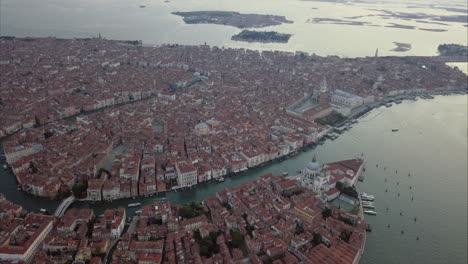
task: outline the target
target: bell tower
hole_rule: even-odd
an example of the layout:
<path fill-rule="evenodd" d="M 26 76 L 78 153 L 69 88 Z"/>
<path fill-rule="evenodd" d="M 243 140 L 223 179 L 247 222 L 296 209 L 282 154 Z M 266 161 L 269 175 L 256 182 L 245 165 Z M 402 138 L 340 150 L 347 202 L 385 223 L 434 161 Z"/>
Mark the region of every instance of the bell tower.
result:
<path fill-rule="evenodd" d="M 320 91 L 319 102 L 320 105 L 324 105 L 327 104 L 327 82 L 325 77 L 324 77 L 321 83 Z"/>

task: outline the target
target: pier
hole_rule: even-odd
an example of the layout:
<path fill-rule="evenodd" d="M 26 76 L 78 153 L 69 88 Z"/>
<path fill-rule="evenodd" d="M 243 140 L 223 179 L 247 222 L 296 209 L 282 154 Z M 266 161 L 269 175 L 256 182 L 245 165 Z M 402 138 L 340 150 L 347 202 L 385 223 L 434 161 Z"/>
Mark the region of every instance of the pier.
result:
<path fill-rule="evenodd" d="M 70 196 L 64 200 L 62 202 L 57 208 L 54 214 L 54 216 L 59 217 L 63 216 L 63 215 L 70 205 L 75 201 L 75 197 L 72 195 Z"/>

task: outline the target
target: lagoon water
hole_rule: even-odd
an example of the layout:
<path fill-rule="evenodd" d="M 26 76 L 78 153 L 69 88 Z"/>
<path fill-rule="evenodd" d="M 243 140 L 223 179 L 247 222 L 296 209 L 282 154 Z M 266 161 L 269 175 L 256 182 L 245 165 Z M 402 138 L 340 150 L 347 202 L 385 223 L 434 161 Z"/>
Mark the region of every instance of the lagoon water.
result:
<path fill-rule="evenodd" d="M 280 174 L 284 172 L 294 175 L 298 169 L 302 169 L 315 154 L 321 163 L 356 157 L 363 153 L 367 160 L 364 183 L 358 183 L 358 189 L 375 195 L 377 216 L 366 216 L 366 220 L 373 226 L 373 232 L 368 234 L 366 249 L 361 262 L 365 264 L 386 263 L 413 263 L 417 264 L 438 263 L 467 263 L 467 227 L 468 223 L 467 206 L 467 117 L 468 98 L 465 94 L 452 96 L 436 96 L 434 100 L 405 101 L 401 104 L 389 108 L 383 107 L 371 111 L 349 130 L 334 141 L 328 141 L 314 149 L 303 152 L 292 158 L 228 178 L 222 183 L 208 183 L 186 192 L 169 193 L 166 198 L 174 203 L 183 203 L 193 200 L 202 200 L 224 187 L 234 187 L 242 183 L 253 180 L 266 173 Z M 58 203 L 32 197 L 16 190 L 14 177 L 0 169 L 0 193 L 5 193 L 8 199 L 21 204 L 27 209 L 36 211 L 40 208 L 55 209 Z M 125 207 L 129 203 L 136 201 L 149 204 L 161 198 L 152 197 L 143 199 L 117 201 L 92 205 L 96 214 L 102 213 L 105 208 Z M 91 206 L 82 202 L 73 206 L 82 208 Z M 391 132 L 392 128 L 399 128 L 399 132 Z M 128 209 L 129 214 L 138 209 Z"/>
<path fill-rule="evenodd" d="M 334 141 L 329 141 L 313 150 L 306 151 L 293 158 L 226 179 L 224 183 L 209 183 L 184 193 L 169 193 L 166 198 L 175 203 L 204 199 L 223 187 L 234 187 L 269 172 L 277 174 L 287 171 L 291 175 L 306 165 L 314 153 L 322 163 L 351 158 L 364 153 L 367 163 L 364 182 L 358 184 L 358 189 L 375 195 L 377 216 L 366 216 L 366 220 L 373 226 L 373 232 L 369 233 L 362 264 L 386 263 L 467 263 L 467 174 L 467 95 L 438 96 L 433 100 L 406 101 L 390 108 L 382 107 L 371 111 L 347 132 Z M 298 50 L 323 55 L 336 55 L 348 57 L 373 56 L 377 47 L 380 55 L 436 55 L 437 46 L 442 43 L 456 43 L 466 45 L 468 37 L 463 23 L 449 23 L 445 26 L 427 24 L 424 28 L 444 28 L 448 32 L 435 32 L 381 27 L 311 24 L 304 21 L 313 17 L 334 18 L 376 14 L 371 8 L 445 15 L 458 15 L 444 10 L 423 8 L 407 9 L 407 5 L 415 3 L 423 4 L 431 1 L 380 1 L 376 4 L 370 3 L 339 4 L 309 1 L 283 0 L 196 0 L 171 0 L 167 2 L 160 0 L 91 0 L 71 1 L 49 0 L 38 1 L 18 0 L 1 0 L 0 5 L 0 35 L 75 37 L 96 37 L 100 33 L 108 39 L 138 39 L 150 44 L 176 43 L 194 45 L 203 44 L 239 48 L 294 51 Z M 196 10 L 222 10 L 249 13 L 284 15 L 295 23 L 258 29 L 294 34 L 288 44 L 267 44 L 235 42 L 229 39 L 241 29 L 219 25 L 186 25 L 180 17 L 169 14 L 174 11 L 192 11 Z M 16 180 L 0 167 L 0 193 L 29 210 L 38 211 L 40 207 L 54 211 L 58 202 L 33 197 L 16 190 Z M 422 26 L 416 22 L 396 19 L 385 20 L 377 17 L 368 17 L 363 20 L 379 25 L 393 23 Z M 130 200 L 92 205 L 98 215 L 106 208 L 126 206 Z M 394 41 L 412 43 L 412 50 L 404 53 L 391 52 Z M 442 1 L 448 6 L 466 8 L 465 0 Z M 159 198 L 145 198 L 141 203 L 148 204 Z M 75 207 L 87 207 L 90 205 L 77 203 Z M 391 132 L 391 128 L 399 128 L 399 132 Z M 466 63 L 459 67 L 466 71 Z"/>
<path fill-rule="evenodd" d="M 156 44 L 171 43 L 195 45 L 204 44 L 227 47 L 266 50 L 304 51 L 324 56 L 335 55 L 347 57 L 366 56 L 373 56 L 378 47 L 380 56 L 429 55 L 436 55 L 438 45 L 442 43 L 466 44 L 468 40 L 464 23 L 443 22 L 447 25 L 430 24 L 394 18 L 383 18 L 376 15 L 383 14 L 377 10 L 390 10 L 394 12 L 422 13 L 436 15 L 460 15 L 464 13 L 450 12 L 440 9 L 428 8 L 426 4 L 435 4 L 449 7 L 466 9 L 466 0 L 447 0 L 443 1 L 427 0 L 411 0 L 349 1 L 345 4 L 315 1 L 285 0 L 173 0 L 167 2 L 160 0 L 87 0 L 73 1 L 51 0 L 34 1 L 30 0 L 1 0 L 0 5 L 0 35 L 29 36 L 51 36 L 71 38 L 76 37 L 96 37 L 101 33 L 103 37 L 110 39 L 143 40 L 143 44 Z M 231 41 L 231 36 L 239 33 L 241 29 L 229 26 L 200 24 L 196 25 L 186 25 L 180 17 L 170 13 L 176 11 L 202 11 L 204 10 L 218 10 L 248 13 L 282 15 L 295 23 L 261 28 L 257 30 L 274 31 L 293 34 L 289 43 L 252 43 Z M 371 15 L 355 21 L 371 22 L 374 26 L 361 26 L 306 23 L 307 19 L 320 18 L 352 20 L 348 17 L 360 16 Z M 446 29 L 446 32 L 439 32 L 383 27 L 394 23 L 432 29 Z M 412 43 L 412 49 L 407 52 L 395 52 L 390 50 L 395 47 L 393 42 Z M 407 8 L 416 5 L 420 8 Z"/>

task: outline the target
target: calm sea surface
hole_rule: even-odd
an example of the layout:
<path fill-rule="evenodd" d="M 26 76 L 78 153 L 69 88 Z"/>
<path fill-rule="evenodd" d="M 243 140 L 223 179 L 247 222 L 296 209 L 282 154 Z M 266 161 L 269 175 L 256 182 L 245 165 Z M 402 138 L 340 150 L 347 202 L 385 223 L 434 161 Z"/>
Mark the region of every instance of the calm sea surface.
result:
<path fill-rule="evenodd" d="M 146 44 L 176 43 L 181 44 L 198 45 L 206 43 L 210 45 L 265 50 L 303 51 L 323 55 L 336 55 L 348 57 L 365 56 L 374 56 L 376 48 L 382 56 L 395 55 L 399 56 L 410 55 L 436 55 L 438 45 L 442 43 L 453 43 L 464 44 L 468 42 L 466 23 L 456 23 L 444 22 L 445 25 L 423 23 L 395 18 L 384 18 L 377 16 L 383 13 L 375 10 L 389 10 L 393 12 L 421 13 L 436 15 L 464 15 L 439 9 L 427 8 L 428 3 L 466 9 L 466 0 L 446 0 L 442 1 L 428 0 L 393 0 L 367 1 L 371 3 L 359 3 L 339 4 L 311 1 L 285 0 L 171 0 L 167 3 L 162 0 L 43 0 L 39 1 L 29 0 L 1 0 L 0 5 L 0 35 L 31 36 L 84 37 L 96 37 L 100 34 L 109 39 L 142 40 Z M 170 14 L 175 11 L 201 11 L 203 10 L 220 10 L 247 13 L 282 15 L 295 23 L 261 28 L 257 30 L 274 31 L 294 34 L 288 43 L 252 43 L 231 41 L 231 36 L 242 30 L 234 27 L 219 25 L 186 25 L 181 17 Z M 361 26 L 306 23 L 307 19 L 326 18 L 349 20 L 357 16 L 366 16 L 355 20 L 374 24 L 371 26 Z M 444 29 L 449 31 L 443 32 L 435 32 L 384 27 L 392 23 L 428 29 Z M 393 42 L 412 43 L 412 50 L 403 53 L 390 51 L 395 47 Z M 420 8 L 407 8 L 416 5 Z"/>

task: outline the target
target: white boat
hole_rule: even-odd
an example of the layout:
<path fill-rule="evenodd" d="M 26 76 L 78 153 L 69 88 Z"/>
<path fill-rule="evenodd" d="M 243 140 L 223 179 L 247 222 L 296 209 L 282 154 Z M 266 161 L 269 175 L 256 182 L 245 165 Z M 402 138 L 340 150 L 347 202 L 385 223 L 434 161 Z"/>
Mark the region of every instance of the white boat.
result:
<path fill-rule="evenodd" d="M 136 213 L 134 214 L 138 215 L 142 213 L 142 210 L 139 210 L 134 212 Z"/>
<path fill-rule="evenodd" d="M 361 200 L 366 201 L 372 201 L 370 202 L 374 201 L 374 198 L 368 197 L 361 197 Z"/>
<path fill-rule="evenodd" d="M 3 167 L 5 169 L 7 169 L 7 164 L 4 164 Z"/>
<path fill-rule="evenodd" d="M 45 209 L 41 208 L 40 211 L 42 214 L 46 214 L 48 211 Z"/>
<path fill-rule="evenodd" d="M 288 176 L 288 172 L 283 172 L 282 175 L 284 176 Z"/>
<path fill-rule="evenodd" d="M 375 199 L 374 195 L 372 195 L 365 193 L 361 193 L 361 198 L 365 199 L 363 198 L 372 199 L 372 200 Z"/>
<path fill-rule="evenodd" d="M 372 210 L 364 210 L 365 215 L 366 214 L 373 215 L 377 215 L 377 212 L 376 212 Z"/>
<path fill-rule="evenodd" d="M 132 208 L 133 207 L 137 207 L 141 206 L 141 203 L 130 203 L 132 204 L 128 204 L 128 207 Z"/>
<path fill-rule="evenodd" d="M 220 177 L 219 179 L 218 177 L 218 182 L 224 182 L 225 180 L 225 178 L 224 177 Z"/>
<path fill-rule="evenodd" d="M 364 205 L 363 203 L 362 207 L 368 209 L 375 209 L 375 206 L 373 205 Z"/>

